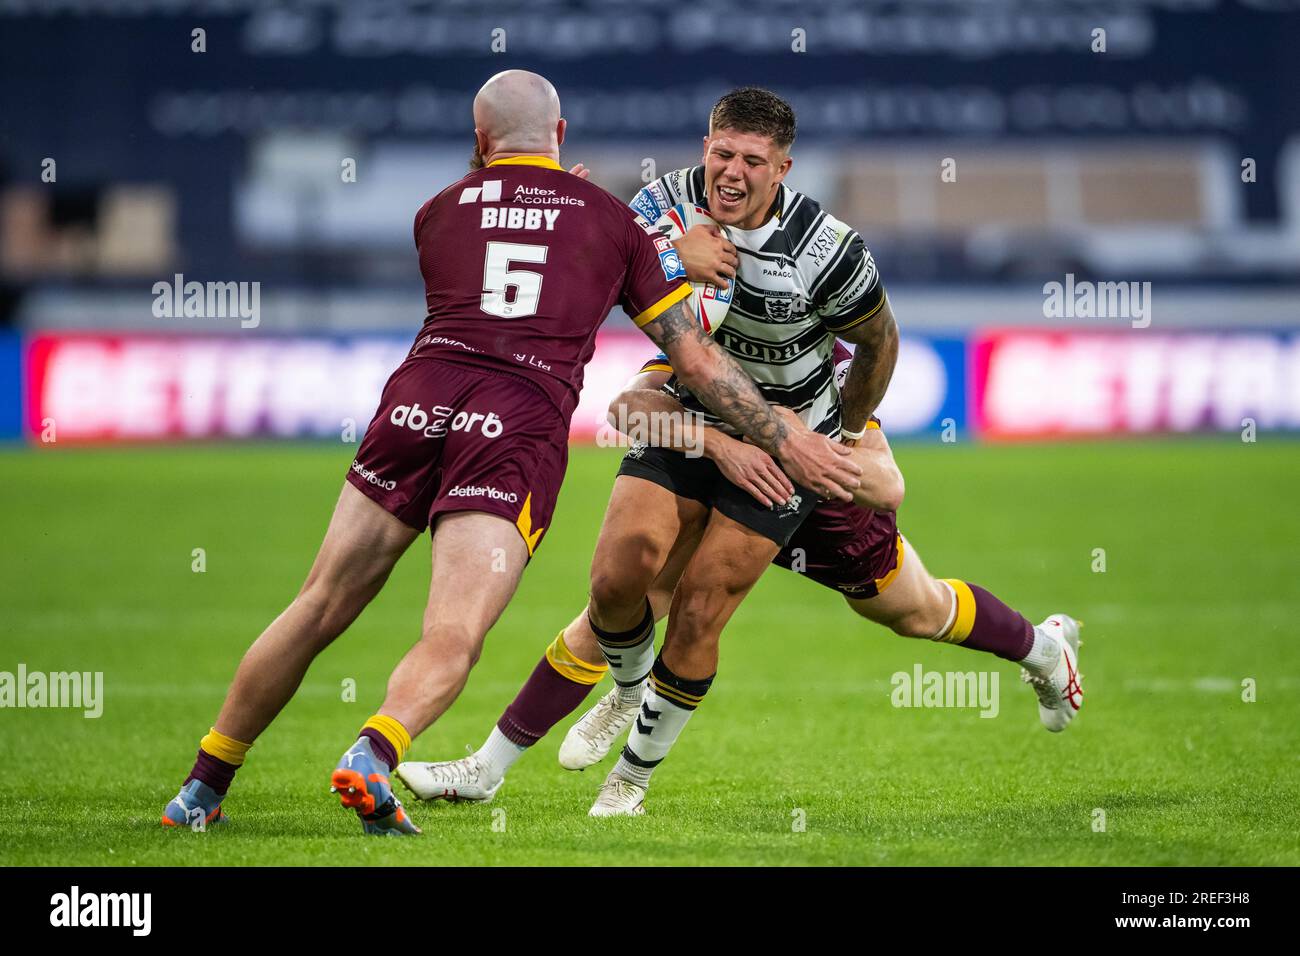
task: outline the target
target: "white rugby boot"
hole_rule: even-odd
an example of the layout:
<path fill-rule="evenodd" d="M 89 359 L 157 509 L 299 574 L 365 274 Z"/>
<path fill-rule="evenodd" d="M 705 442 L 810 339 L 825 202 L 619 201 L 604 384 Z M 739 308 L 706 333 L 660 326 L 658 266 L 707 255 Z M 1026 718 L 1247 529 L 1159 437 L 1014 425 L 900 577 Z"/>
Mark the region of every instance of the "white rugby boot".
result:
<path fill-rule="evenodd" d="M 645 814 L 644 799 L 647 792 L 646 788 L 631 782 L 611 771 L 600 788 L 597 798 L 587 814 L 592 817 L 633 816 Z"/>
<path fill-rule="evenodd" d="M 1021 679 L 1032 686 L 1038 698 L 1040 721 L 1049 732 L 1060 732 L 1067 727 L 1081 707 L 1083 700 L 1083 692 L 1078 667 L 1078 649 L 1081 644 L 1080 635 L 1081 623 L 1067 615 L 1058 613 L 1049 617 L 1037 628 L 1058 642 L 1061 652 L 1054 668 L 1049 673 L 1034 673 L 1027 669 L 1022 669 Z"/>
<path fill-rule="evenodd" d="M 582 770 L 599 762 L 607 755 L 615 742 L 634 720 L 640 707 L 640 696 L 630 703 L 620 699 L 620 687 L 616 686 L 607 693 L 570 728 L 560 746 L 558 758 L 562 767 L 569 770 Z"/>
<path fill-rule="evenodd" d="M 504 781 L 504 777 L 496 777 L 486 763 L 473 754 L 459 760 L 442 762 L 404 762 L 398 765 L 394 774 L 420 799 L 477 802 L 490 802 Z"/>

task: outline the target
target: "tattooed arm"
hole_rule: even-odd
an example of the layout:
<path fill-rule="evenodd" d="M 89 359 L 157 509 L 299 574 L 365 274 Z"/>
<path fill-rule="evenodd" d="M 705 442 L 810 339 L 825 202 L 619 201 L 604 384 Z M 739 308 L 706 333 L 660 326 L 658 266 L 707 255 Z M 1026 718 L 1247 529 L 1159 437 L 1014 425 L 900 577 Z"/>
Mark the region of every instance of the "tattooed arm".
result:
<path fill-rule="evenodd" d="M 690 312 L 687 304 L 683 303 L 667 310 L 642 328 L 668 357 L 677 375 L 706 406 L 769 454 L 775 455 L 791 431 L 786 423 L 764 399 L 753 381 L 701 328 Z"/>
<path fill-rule="evenodd" d="M 801 425 L 790 425 L 765 401 L 754 382 L 727 353 L 701 329 L 685 302 L 672 307 L 641 328 L 666 353 L 678 377 L 707 407 L 765 451 L 780 460 L 792 480 L 820 494 L 848 501 L 859 483 L 860 468 L 845 456 L 847 451 Z"/>
<path fill-rule="evenodd" d="M 855 433 L 863 430 L 882 399 L 893 374 L 898 355 L 899 335 L 896 321 L 886 300 L 877 314 L 866 322 L 839 333 L 839 337 L 854 344 L 855 350 L 841 393 L 841 420 L 843 429 Z M 846 439 L 846 443 L 853 444 L 853 439 Z"/>

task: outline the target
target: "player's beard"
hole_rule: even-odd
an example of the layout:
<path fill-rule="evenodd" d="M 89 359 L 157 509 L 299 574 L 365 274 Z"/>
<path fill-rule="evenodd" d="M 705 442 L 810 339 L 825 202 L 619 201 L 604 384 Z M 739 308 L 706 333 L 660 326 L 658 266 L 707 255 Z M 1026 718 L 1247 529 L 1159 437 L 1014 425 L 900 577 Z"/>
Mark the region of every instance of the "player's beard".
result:
<path fill-rule="evenodd" d="M 479 146 L 478 141 L 476 136 L 472 152 L 469 162 L 469 170 L 472 172 L 484 168 L 484 161 Z"/>

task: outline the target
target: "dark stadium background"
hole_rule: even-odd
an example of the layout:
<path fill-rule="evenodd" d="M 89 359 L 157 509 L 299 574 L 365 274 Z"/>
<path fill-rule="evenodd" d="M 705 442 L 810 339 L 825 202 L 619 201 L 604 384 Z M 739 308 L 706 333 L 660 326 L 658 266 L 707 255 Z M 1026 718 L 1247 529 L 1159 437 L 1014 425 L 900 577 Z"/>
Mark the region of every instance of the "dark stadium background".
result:
<path fill-rule="evenodd" d="M 441 841 L 369 852 L 371 862 L 598 862 L 656 851 L 663 862 L 716 862 L 1295 863 L 1295 726 L 1277 708 L 1300 684 L 1293 638 L 1300 372 L 1300 18 L 1296 3 L 1228 0 L 748 3 L 526 2 L 261 3 L 256 0 L 0 0 L 0 479 L 6 546 L 0 565 L 0 667 L 105 672 L 105 715 L 96 723 L 68 713 L 0 711 L 0 756 L 23 767 L 74 759 L 102 798 L 83 806 L 79 782 L 0 776 L 0 862 L 195 863 L 194 850 L 151 829 L 218 703 L 239 653 L 297 588 L 382 385 L 424 315 L 410 224 L 419 204 L 465 172 L 473 92 L 499 69 L 534 68 L 556 83 L 570 126 L 562 160 L 588 164 L 594 181 L 627 198 L 652 175 L 697 162 L 710 104 L 729 86 L 759 83 L 790 98 L 800 117 L 791 180 L 861 232 L 875 255 L 905 340 L 882 416 L 909 484 L 900 521 L 935 571 L 988 583 L 1035 618 L 1068 609 L 1089 623 L 1082 666 L 1091 696 L 1077 729 L 1047 741 L 1007 667 L 1001 721 L 889 708 L 890 672 L 981 664 L 865 627 L 810 584 L 772 572 L 732 624 L 715 706 L 658 788 L 658 819 L 600 845 L 582 834 L 584 802 L 596 779 L 562 775 L 547 752 L 512 774 L 522 836 L 494 843 L 476 810 L 423 814 Z M 418 544 L 375 607 L 316 665 L 299 700 L 259 745 L 232 810 L 260 843 L 221 836 L 209 861 L 328 862 L 345 829 L 316 784 L 417 627 L 429 555 Z M 589 555 L 618 452 L 589 446 L 609 396 L 650 351 L 623 315 L 603 330 L 574 427 L 574 462 L 553 530 L 459 705 L 416 746 L 429 759 L 474 745 L 554 632 L 582 605 Z M 259 284 L 257 318 L 156 316 L 154 284 L 186 281 Z M 1046 307 L 1048 285 L 1110 282 L 1150 288 L 1149 315 L 1055 316 Z M 761 748 L 745 734 L 756 694 L 773 726 Z M 809 840 L 790 843 L 790 810 L 809 807 Z M 1054 839 L 1022 843 L 1012 833 L 1025 824 L 1060 829 Z M 691 783 L 702 780 L 715 810 L 697 815 Z M 38 798 L 66 815 L 26 824 Z M 359 704 L 339 702 L 343 679 L 357 679 Z M 1097 831 L 1095 809 L 1121 822 Z"/>

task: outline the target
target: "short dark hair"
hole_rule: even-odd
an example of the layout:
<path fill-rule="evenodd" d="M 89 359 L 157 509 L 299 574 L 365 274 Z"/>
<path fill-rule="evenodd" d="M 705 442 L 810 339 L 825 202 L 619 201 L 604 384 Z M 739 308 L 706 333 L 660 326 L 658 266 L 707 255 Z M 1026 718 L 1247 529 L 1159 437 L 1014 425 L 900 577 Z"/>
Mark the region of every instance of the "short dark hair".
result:
<path fill-rule="evenodd" d="M 789 103 L 769 90 L 757 87 L 743 87 L 731 91 L 722 96 L 713 108 L 710 118 L 710 132 L 721 129 L 728 129 L 768 136 L 779 149 L 788 150 L 794 141 L 796 133 L 795 113 Z"/>

